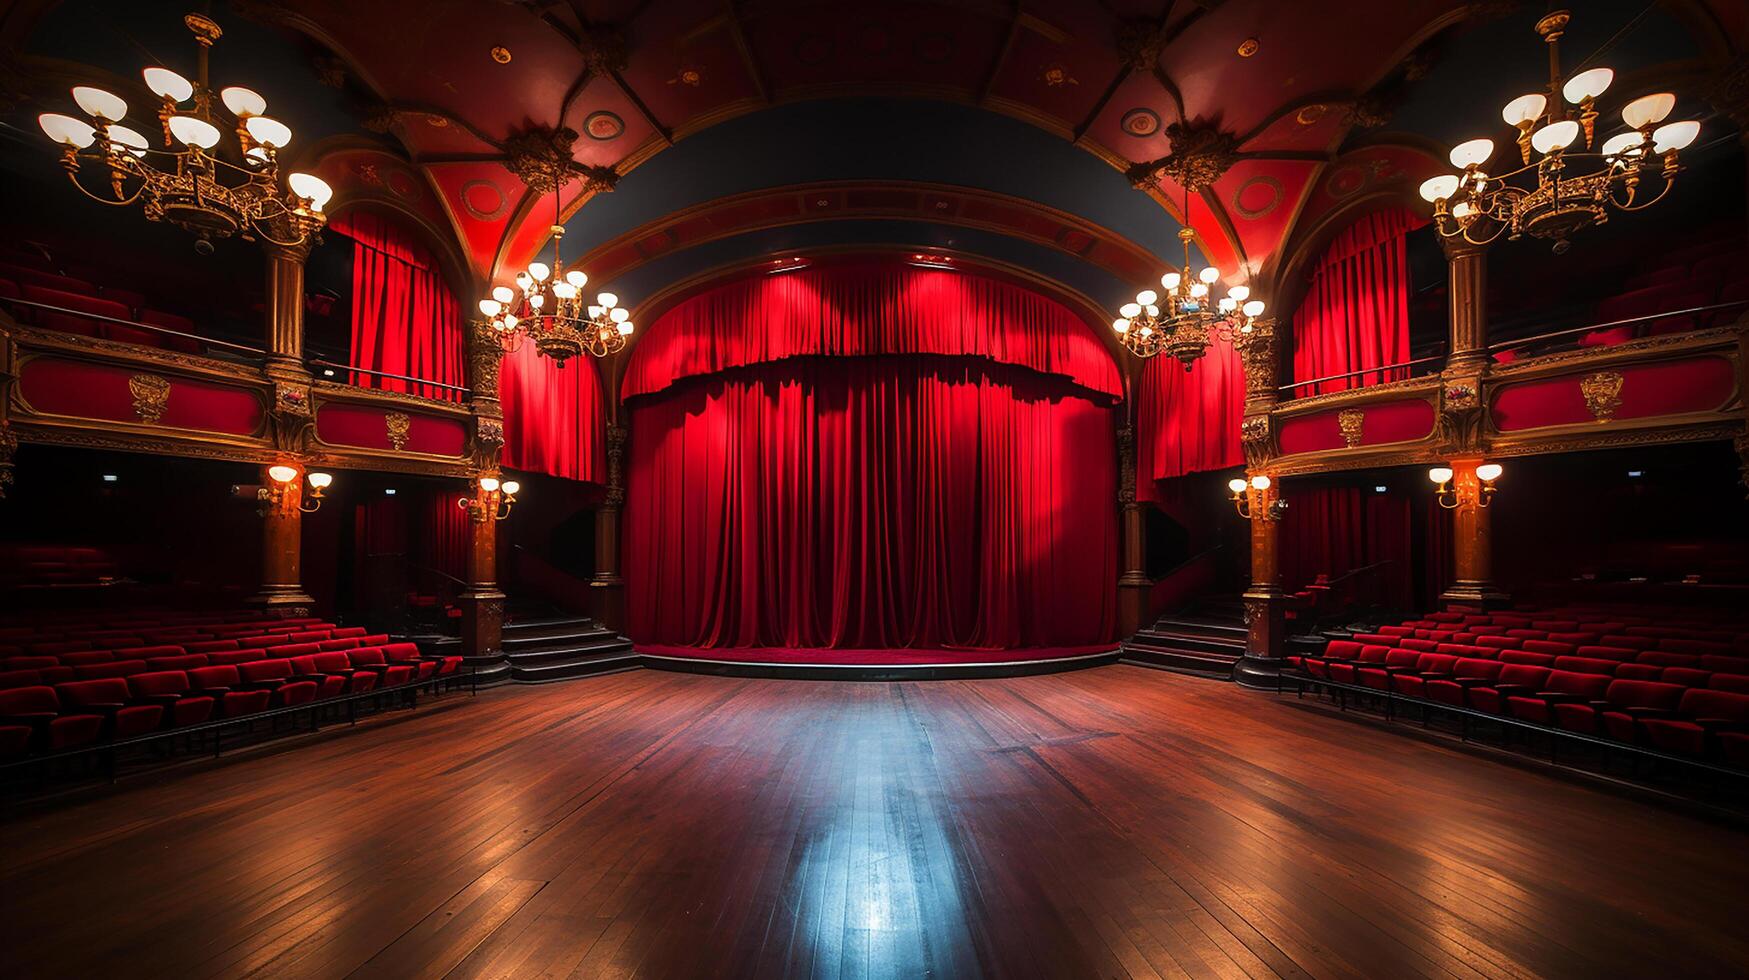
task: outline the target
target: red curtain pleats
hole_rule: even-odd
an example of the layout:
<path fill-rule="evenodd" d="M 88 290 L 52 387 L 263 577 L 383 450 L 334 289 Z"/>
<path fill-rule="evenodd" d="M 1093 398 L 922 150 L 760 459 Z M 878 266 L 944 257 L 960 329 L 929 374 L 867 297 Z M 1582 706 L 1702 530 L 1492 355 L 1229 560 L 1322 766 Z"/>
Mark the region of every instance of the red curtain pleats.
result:
<path fill-rule="evenodd" d="M 1293 381 L 1308 381 L 1409 360 L 1409 278 L 1405 235 L 1426 221 L 1406 209 L 1394 208 L 1365 215 L 1334 239 L 1313 272 L 1311 286 L 1293 319 Z M 1405 368 L 1367 373 L 1295 388 L 1295 397 L 1362 387 L 1407 376 Z"/>
<path fill-rule="evenodd" d="M 864 358 L 793 359 L 694 380 L 635 403 L 625 529 L 631 636 L 643 643 L 703 647 L 992 649 L 1092 645 L 1110 640 L 1115 623 L 1115 479 L 1110 408 L 1086 398 L 1065 382 L 977 358 Z"/>
<path fill-rule="evenodd" d="M 1231 344 L 1215 341 L 1188 372 L 1173 357 L 1155 356 L 1143 366 L 1136 396 L 1136 460 L 1138 500 L 1153 501 L 1158 497 L 1155 481 L 1243 464 L 1239 431 L 1246 396 L 1242 359 Z"/>
<path fill-rule="evenodd" d="M 1408 609 L 1412 604 L 1415 571 L 1410 562 L 1413 535 L 1409 499 L 1399 494 L 1382 494 L 1358 487 L 1327 487 L 1288 491 L 1288 517 L 1280 523 L 1283 582 L 1290 590 L 1312 583 L 1320 573 L 1336 579 L 1358 569 L 1388 561 L 1382 568 L 1362 573 L 1351 581 L 1352 592 L 1359 600 Z"/>
<path fill-rule="evenodd" d="M 432 491 L 423 502 L 420 514 L 418 533 L 413 543 L 414 560 L 451 579 L 464 580 L 466 555 L 470 539 L 470 520 L 466 512 L 457 503 L 464 495 L 447 491 Z"/>
<path fill-rule="evenodd" d="M 571 358 L 563 368 L 537 353 L 533 343 L 524 343 L 517 351 L 504 357 L 500 378 L 500 397 L 505 425 L 503 466 L 575 480 L 600 482 L 602 448 L 603 398 L 595 359 L 587 355 Z"/>
<path fill-rule="evenodd" d="M 353 256 L 351 366 L 456 386 L 465 384 L 463 324 L 457 304 L 433 256 L 397 222 L 361 209 L 336 217 L 330 228 L 354 240 Z M 458 391 L 355 371 L 351 380 L 356 385 L 449 400 L 460 400 Z"/>

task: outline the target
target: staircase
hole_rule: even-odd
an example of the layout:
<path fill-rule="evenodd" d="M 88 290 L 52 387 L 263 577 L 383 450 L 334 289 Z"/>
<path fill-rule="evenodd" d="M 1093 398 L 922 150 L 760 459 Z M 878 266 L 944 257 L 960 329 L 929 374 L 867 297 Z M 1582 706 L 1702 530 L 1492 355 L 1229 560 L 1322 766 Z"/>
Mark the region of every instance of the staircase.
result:
<path fill-rule="evenodd" d="M 496 669 L 483 668 L 480 678 L 482 684 L 508 680 L 521 683 L 542 683 L 625 669 L 639 665 L 639 659 L 629 640 L 588 617 L 559 614 L 548 614 L 530 618 L 518 616 L 503 626 L 501 645 L 505 655 L 504 664 Z M 435 654 L 460 653 L 460 639 L 447 637 L 428 643 L 429 649 Z"/>
<path fill-rule="evenodd" d="M 1237 597 L 1212 597 L 1198 602 L 1187 610 L 1167 614 L 1122 643 L 1121 660 L 1126 662 L 1200 676 L 1230 680 L 1236 663 L 1244 653 L 1247 634 L 1241 604 Z"/>

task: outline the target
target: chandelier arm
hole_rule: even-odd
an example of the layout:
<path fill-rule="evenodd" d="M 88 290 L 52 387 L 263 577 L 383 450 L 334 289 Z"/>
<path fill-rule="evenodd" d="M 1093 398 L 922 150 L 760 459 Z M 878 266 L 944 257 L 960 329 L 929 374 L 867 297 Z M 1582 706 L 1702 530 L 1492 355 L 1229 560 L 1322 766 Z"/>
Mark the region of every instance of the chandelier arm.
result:
<path fill-rule="evenodd" d="M 1622 203 L 1616 200 L 1612 189 L 1609 198 L 1610 202 L 1616 209 L 1626 213 L 1631 213 L 1647 209 L 1662 200 L 1670 191 L 1674 182 L 1666 179 L 1657 194 L 1651 198 L 1642 200 L 1637 203 Z"/>
<path fill-rule="evenodd" d="M 133 193 L 125 198 L 118 198 L 106 196 L 100 196 L 93 193 L 82 184 L 78 178 L 79 171 L 68 170 L 67 175 L 74 187 L 87 197 L 104 205 L 121 207 L 133 204 L 139 197 L 145 187 L 143 183 L 135 189 Z"/>

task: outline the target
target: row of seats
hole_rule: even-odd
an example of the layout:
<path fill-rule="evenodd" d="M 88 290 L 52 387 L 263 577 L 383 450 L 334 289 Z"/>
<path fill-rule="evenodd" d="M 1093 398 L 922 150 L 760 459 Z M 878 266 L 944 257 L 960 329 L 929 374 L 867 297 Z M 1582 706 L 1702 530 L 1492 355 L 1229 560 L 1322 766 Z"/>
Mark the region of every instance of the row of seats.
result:
<path fill-rule="evenodd" d="M 208 666 L 245 664 L 256 661 L 296 656 L 320 652 L 342 652 L 362 648 L 379 647 L 388 643 L 388 634 L 368 634 L 326 639 L 295 640 L 290 637 L 249 638 L 253 640 L 289 641 L 270 646 L 243 647 L 239 645 L 226 649 L 204 649 L 189 653 L 187 647 L 171 645 L 98 651 L 72 651 L 64 653 L 7 657 L 0 672 L 0 689 L 63 681 L 121 677 L 148 671 L 170 669 L 190 669 Z M 237 644 L 241 641 L 216 641 L 202 646 L 213 646 L 219 643 Z"/>
<path fill-rule="evenodd" d="M 29 752 L 55 752 L 197 725 L 211 720 L 241 718 L 255 713 L 456 675 L 463 659 L 458 656 L 424 657 L 413 643 L 391 643 L 376 646 L 324 651 L 316 644 L 296 644 L 279 650 L 285 655 L 233 663 L 215 663 L 181 669 L 153 669 L 145 664 L 122 675 L 11 687 L 0 691 L 0 757 L 16 757 Z"/>
<path fill-rule="evenodd" d="M 143 325 L 156 326 L 184 333 L 195 333 L 195 323 L 188 318 L 152 308 L 144 295 L 134 291 L 106 286 L 38 266 L 49 264 L 25 255 L 11 254 L 0 256 L 0 299 L 22 300 L 54 308 L 48 309 L 8 303 L 16 321 L 58 331 L 153 347 L 198 353 L 205 347 L 196 340 L 146 329 Z"/>
<path fill-rule="evenodd" d="M 1568 731 L 1749 768 L 1749 630 L 1732 618 L 1623 613 L 1619 610 L 1563 609 L 1441 613 L 1329 642 L 1322 655 L 1289 658 L 1291 665 L 1310 677 L 1556 727 Z"/>

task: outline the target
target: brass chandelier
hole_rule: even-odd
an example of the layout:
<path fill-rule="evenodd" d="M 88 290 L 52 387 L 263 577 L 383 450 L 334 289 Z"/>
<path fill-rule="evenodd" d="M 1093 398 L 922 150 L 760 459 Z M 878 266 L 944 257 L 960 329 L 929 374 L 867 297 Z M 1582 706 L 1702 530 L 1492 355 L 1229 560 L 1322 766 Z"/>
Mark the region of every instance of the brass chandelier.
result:
<path fill-rule="evenodd" d="M 1595 102 L 1614 80 L 1611 68 L 1590 68 L 1562 81 L 1558 43 L 1570 20 L 1570 12 L 1556 9 L 1539 20 L 1535 28 L 1548 47 L 1550 74 L 1547 92 L 1526 94 L 1509 102 L 1502 111 L 1503 121 L 1517 129 L 1521 166 L 1503 174 L 1491 174 L 1484 169 L 1494 154 L 1494 142 L 1486 137 L 1467 141 L 1452 149 L 1449 161 L 1463 173 L 1433 177 L 1420 185 L 1421 196 L 1435 205 L 1435 223 L 1441 235 L 1483 245 L 1506 233 L 1513 240 L 1524 234 L 1553 240 L 1556 254 L 1567 251 L 1571 234 L 1607 222 L 1610 209 L 1628 212 L 1646 209 L 1667 195 L 1679 170 L 1678 153 L 1697 138 L 1701 124 L 1692 120 L 1663 123 L 1674 107 L 1676 97 L 1670 93 L 1647 94 L 1626 104 L 1619 113 L 1627 130 L 1605 138 L 1597 152 L 1588 152 L 1596 141 L 1599 115 Z M 1655 174 L 1660 184 L 1657 194 L 1647 197 L 1641 183 Z"/>
<path fill-rule="evenodd" d="M 1220 340 L 1241 346 L 1270 332 L 1273 322 L 1261 319 L 1266 305 L 1260 300 L 1250 299 L 1249 286 L 1231 286 L 1225 298 L 1213 301 L 1211 291 L 1219 279 L 1219 271 L 1210 265 L 1193 276 L 1189 249 L 1196 233 L 1187 226 L 1178 231 L 1184 250 L 1184 266 L 1163 273 L 1160 283 L 1163 295 L 1150 288 L 1139 291 L 1134 301 L 1123 305 L 1112 325 L 1124 347 L 1137 357 L 1148 358 L 1164 352 L 1180 361 L 1188 371 L 1194 362 L 1205 354 L 1211 342 Z"/>
<path fill-rule="evenodd" d="M 217 22 L 193 12 L 183 18 L 198 47 L 198 75 L 193 82 L 163 66 L 143 69 L 146 87 L 161 100 L 157 110 L 164 148 L 154 148 L 141 132 L 122 124 L 129 108 L 123 98 L 94 86 L 73 87 L 73 100 L 92 122 L 57 113 L 42 113 L 38 122 L 47 136 L 63 147 L 62 164 L 75 186 L 89 198 L 114 206 L 140 205 L 147 220 L 168 222 L 195 235 L 197 251 L 210 253 L 213 239 L 239 234 L 286 246 L 299 245 L 321 230 L 327 218 L 321 211 L 333 193 L 324 180 L 307 173 L 292 173 L 281 182 L 277 157 L 293 136 L 289 126 L 265 114 L 266 99 L 248 88 L 228 87 L 217 93 L 224 114 L 215 106 L 208 73 L 209 50 L 222 33 Z M 84 163 L 94 163 L 108 179 L 103 193 L 90 190 L 80 179 Z M 217 153 L 226 127 L 235 130 L 235 152 Z"/>
<path fill-rule="evenodd" d="M 561 369 L 570 358 L 586 353 L 601 358 L 624 349 L 634 328 L 627 309 L 619 306 L 616 294 L 604 291 L 597 294 L 592 305 L 582 294 L 589 277 L 580 269 L 565 270 L 560 252 L 564 228 L 556 222 L 551 228 L 555 252 L 552 267 L 536 260 L 515 277 L 516 289 L 502 285 L 493 288 L 491 296 L 479 302 L 479 309 L 505 353 L 518 351 L 525 337 L 532 340 L 539 354 L 553 360 Z"/>

